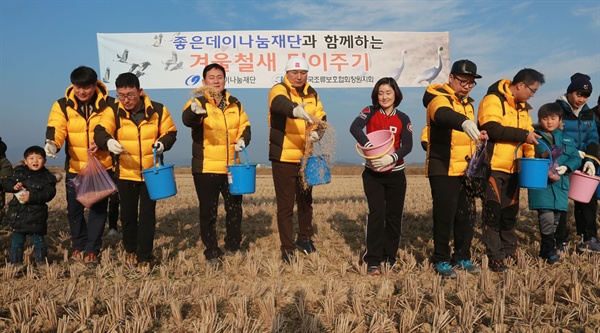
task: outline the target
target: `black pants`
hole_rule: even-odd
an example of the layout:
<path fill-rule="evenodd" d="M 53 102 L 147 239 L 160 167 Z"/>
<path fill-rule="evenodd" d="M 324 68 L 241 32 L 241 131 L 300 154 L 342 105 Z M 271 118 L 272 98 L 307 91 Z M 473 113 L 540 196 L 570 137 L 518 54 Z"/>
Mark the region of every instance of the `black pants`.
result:
<path fill-rule="evenodd" d="M 406 176 L 404 170 L 397 171 L 389 173 L 381 173 L 365 168 L 362 174 L 364 191 L 368 202 L 368 213 L 366 231 L 366 248 L 362 260 L 370 266 L 378 265 L 382 262 L 395 263 L 401 234 L 403 212 L 406 190 Z"/>
<path fill-rule="evenodd" d="M 461 260 L 470 260 L 470 250 L 472 243 L 474 222 L 476 218 L 475 201 L 474 193 L 470 195 L 463 176 L 433 176 L 429 178 L 433 202 L 433 229 L 434 251 L 432 257 L 432 263 L 445 262 Z M 454 250 L 451 258 L 450 237 L 452 233 L 454 237 Z"/>
<path fill-rule="evenodd" d="M 119 208 L 120 204 L 119 193 L 119 191 L 115 192 L 109 196 L 108 207 L 108 221 L 109 229 L 113 229 L 118 230 Z"/>
<path fill-rule="evenodd" d="M 498 171 L 492 171 L 486 191 L 486 197 L 483 204 L 484 214 L 483 233 L 483 237 L 488 257 L 493 260 L 503 260 L 508 256 L 514 255 L 516 251 L 518 240 L 515 227 L 519 204 L 519 193 L 518 174 L 510 174 Z"/>
<path fill-rule="evenodd" d="M 67 208 L 68 217 L 71 234 L 72 248 L 87 253 L 99 254 L 102 244 L 102 236 L 107 216 L 107 211 L 108 197 L 96 203 L 89 208 L 88 220 L 87 223 L 84 214 L 85 207 L 80 202 L 76 200 L 77 194 L 74 187 L 69 181 L 75 178 L 77 174 L 67 172 L 66 177 L 66 186 Z"/>
<path fill-rule="evenodd" d="M 574 214 L 576 226 L 576 231 L 578 236 L 583 236 L 583 241 L 589 241 L 592 237 L 597 238 L 597 210 L 598 206 L 596 194 L 594 193 L 590 202 L 586 203 L 574 201 Z M 560 243 L 568 242 L 569 229 L 567 223 L 567 215 L 565 211 L 561 216 L 556 234 L 556 241 Z"/>
<path fill-rule="evenodd" d="M 145 182 L 141 182 L 126 180 L 118 180 L 117 184 L 120 195 L 120 201 L 123 242 L 126 252 L 131 253 L 137 253 L 137 262 L 150 262 L 153 258 L 153 243 L 156 225 L 156 217 L 155 215 L 156 201 L 150 199 L 148 191 Z"/>
<path fill-rule="evenodd" d="M 306 190 L 302 187 L 300 175 L 300 164 L 272 161 L 272 175 L 274 183 L 277 206 L 277 222 L 281 245 L 281 252 L 293 252 L 296 248 L 293 238 L 293 217 L 294 203 L 297 203 L 298 224 L 299 224 L 297 240 L 309 240 L 313 236 L 312 219 L 313 208 L 312 207 L 312 187 L 308 187 Z"/>
<path fill-rule="evenodd" d="M 213 259 L 223 255 L 219 248 L 216 230 L 216 225 L 219 197 L 219 193 L 223 196 L 226 215 L 226 235 L 224 239 L 225 249 L 234 251 L 239 250 L 242 237 L 241 231 L 242 215 L 242 195 L 232 195 L 229 190 L 227 174 L 194 173 L 193 177 L 199 204 L 200 231 L 202 241 L 206 248 L 204 254 L 207 260 Z"/>

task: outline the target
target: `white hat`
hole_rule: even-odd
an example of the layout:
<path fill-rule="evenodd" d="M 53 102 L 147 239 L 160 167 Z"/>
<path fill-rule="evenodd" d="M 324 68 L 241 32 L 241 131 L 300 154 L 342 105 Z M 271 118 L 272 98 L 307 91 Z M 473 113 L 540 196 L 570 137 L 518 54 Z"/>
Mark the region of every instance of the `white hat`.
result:
<path fill-rule="evenodd" d="M 286 72 L 292 70 L 303 70 L 307 71 L 309 70 L 309 66 L 308 62 L 302 57 L 296 56 L 290 58 L 287 63 L 285 69 Z"/>

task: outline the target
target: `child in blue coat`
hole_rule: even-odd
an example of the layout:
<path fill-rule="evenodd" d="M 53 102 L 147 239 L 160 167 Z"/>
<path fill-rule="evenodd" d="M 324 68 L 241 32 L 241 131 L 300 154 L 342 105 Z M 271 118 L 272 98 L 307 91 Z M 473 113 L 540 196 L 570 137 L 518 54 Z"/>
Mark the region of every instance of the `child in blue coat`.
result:
<path fill-rule="evenodd" d="M 549 182 L 545 189 L 528 189 L 529 209 L 537 210 L 541 237 L 539 254 L 549 265 L 560 261 L 556 248 L 555 232 L 562 212 L 566 212 L 568 207 L 568 201 L 569 179 L 567 175 L 581 167 L 582 157 L 576 147 L 573 139 L 561 130 L 563 111 L 557 103 L 549 103 L 542 106 L 537 113 L 541 130 L 535 131 L 543 137 L 537 140 L 544 143 L 554 151 L 561 150 L 562 154 L 558 156 L 552 170 L 549 170 Z M 549 154 L 545 146 L 540 144 L 536 146 L 536 157 L 542 156 L 546 158 Z"/>

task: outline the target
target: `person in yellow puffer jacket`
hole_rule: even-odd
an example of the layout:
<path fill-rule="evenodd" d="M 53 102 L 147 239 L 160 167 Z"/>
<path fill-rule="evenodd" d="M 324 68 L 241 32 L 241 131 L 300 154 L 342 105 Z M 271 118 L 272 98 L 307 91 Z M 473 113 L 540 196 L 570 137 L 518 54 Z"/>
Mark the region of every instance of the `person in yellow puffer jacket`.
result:
<path fill-rule="evenodd" d="M 315 120 L 326 121 L 326 114 L 315 90 L 307 82 L 309 66 L 307 60 L 301 57 L 291 57 L 288 61 L 285 68 L 286 72 L 282 83 L 275 84 L 269 91 L 269 109 L 268 120 L 270 128 L 269 135 L 269 159 L 271 163 L 277 203 L 277 221 L 281 244 L 282 258 L 284 262 L 289 263 L 296 247 L 306 254 L 317 251 L 311 238 L 313 234 L 312 221 L 312 186 L 305 190 L 301 184 L 300 169 L 300 160 L 303 156 L 306 140 L 317 141 L 324 135 L 324 129 L 311 130 L 307 138 L 305 133 L 307 126 L 311 125 Z M 293 211 L 295 201 L 298 206 L 298 235 L 296 243 L 293 242 Z"/>
<path fill-rule="evenodd" d="M 49 114 L 46 132 L 45 152 L 48 157 L 55 158 L 60 149 L 66 146 L 66 189 L 68 220 L 71 234 L 72 248 L 71 260 L 82 261 L 90 265 L 96 264 L 102 243 L 102 236 L 107 216 L 108 199 L 103 199 L 90 207 L 87 224 L 84 215 L 84 207 L 76 198 L 76 192 L 70 181 L 75 178 L 88 161 L 89 151 L 93 151 L 96 157 L 108 171 L 112 168 L 111 158 L 108 152 L 97 150 L 94 141 L 94 128 L 101 122 L 101 117 L 115 102 L 114 98 L 109 96 L 106 86 L 98 80 L 96 72 L 91 67 L 81 66 L 72 71 L 70 77 L 71 85 L 66 89 L 65 96 L 54 103 Z"/>
<path fill-rule="evenodd" d="M 508 269 L 505 262 L 506 257 L 515 258 L 518 239 L 515 228 L 517 215 L 519 207 L 519 187 L 515 156 L 515 152 L 519 144 L 523 144 L 520 148 L 520 155 L 527 157 L 534 157 L 533 144 L 538 144 L 537 138 L 542 138 L 534 130 L 529 112 L 532 108 L 527 102 L 545 81 L 544 75 L 533 69 L 526 68 L 519 71 L 512 80 L 504 79 L 497 81 L 489 87 L 486 95 L 480 102 L 478 112 L 478 119 L 479 129 L 487 131 L 489 138 L 487 151 L 490 156 L 491 173 L 485 192 L 483 204 L 483 239 L 486 246 L 486 252 L 489 259 L 489 268 L 496 272 L 502 272 Z"/>
<path fill-rule="evenodd" d="M 481 75 L 477 74 L 477 67 L 475 63 L 464 58 L 453 63 L 447 84 L 430 84 L 424 93 L 423 104 L 427 109 L 427 136 L 429 140 L 426 169 L 426 174 L 429 180 L 433 202 L 433 232 L 434 248 L 431 260 L 437 273 L 445 278 L 457 278 L 453 267 L 475 274 L 480 273 L 480 268 L 471 262 L 471 250 L 475 212 L 475 199 L 465 174 L 469 160 L 475 151 L 477 142 L 488 139 L 487 132 L 478 130 L 475 120 L 473 100 L 469 95 Z M 453 234 L 453 248 L 449 246 Z"/>
<path fill-rule="evenodd" d="M 141 170 L 147 169 L 154 166 L 154 159 L 153 152 L 155 148 L 158 156 L 172 147 L 176 140 L 177 130 L 168 110 L 164 105 L 150 100 L 141 88 L 138 77 L 132 73 L 121 73 L 115 81 L 116 90 L 119 103 L 112 106 L 112 109 L 104 113 L 100 123 L 94 130 L 96 144 L 100 149 L 110 151 L 113 155 L 118 189 L 120 193 L 121 207 L 121 218 L 123 234 L 123 245 L 126 252 L 125 259 L 128 264 L 136 263 L 139 269 L 144 272 L 149 269 L 153 258 L 153 242 L 156 224 L 156 202 L 150 198 Z"/>
<path fill-rule="evenodd" d="M 225 89 L 226 72 L 224 66 L 214 63 L 206 66 L 203 70 L 203 79 L 202 96 L 193 98 L 184 106 L 182 117 L 184 125 L 191 128 L 192 136 L 192 173 L 199 203 L 200 229 L 201 239 L 206 248 L 204 252 L 205 258 L 210 262 L 218 263 L 224 253 L 219 247 L 216 231 L 216 225 L 219 197 L 220 193 L 223 197 L 226 214 L 226 235 L 224 239 L 224 249 L 230 252 L 239 252 L 242 239 L 241 229 L 242 217 L 242 195 L 232 195 L 229 190 L 227 165 L 234 164 L 234 156 L 250 143 L 251 135 L 250 123 L 242 105 L 237 98 L 230 95 Z"/>

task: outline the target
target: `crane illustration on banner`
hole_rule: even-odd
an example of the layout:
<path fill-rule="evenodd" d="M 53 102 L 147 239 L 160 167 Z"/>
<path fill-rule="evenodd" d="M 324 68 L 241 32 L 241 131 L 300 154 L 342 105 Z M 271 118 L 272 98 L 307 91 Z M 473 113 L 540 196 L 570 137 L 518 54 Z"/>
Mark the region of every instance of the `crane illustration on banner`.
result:
<path fill-rule="evenodd" d="M 442 54 L 443 48 L 441 45 L 438 49 L 438 62 L 437 66 L 432 67 L 424 71 L 420 74 L 417 77 L 413 82 L 411 86 L 421 86 L 422 81 L 429 84 L 437 77 L 442 69 Z"/>

